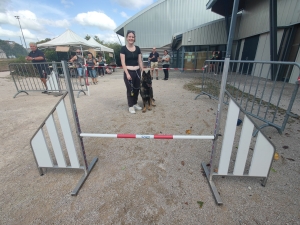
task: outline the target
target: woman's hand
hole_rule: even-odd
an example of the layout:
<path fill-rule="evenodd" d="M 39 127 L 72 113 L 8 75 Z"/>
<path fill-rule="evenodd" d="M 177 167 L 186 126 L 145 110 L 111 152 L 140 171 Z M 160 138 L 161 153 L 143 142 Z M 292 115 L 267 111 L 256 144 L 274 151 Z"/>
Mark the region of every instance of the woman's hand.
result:
<path fill-rule="evenodd" d="M 132 80 L 131 76 L 128 74 L 126 75 L 128 80 Z"/>

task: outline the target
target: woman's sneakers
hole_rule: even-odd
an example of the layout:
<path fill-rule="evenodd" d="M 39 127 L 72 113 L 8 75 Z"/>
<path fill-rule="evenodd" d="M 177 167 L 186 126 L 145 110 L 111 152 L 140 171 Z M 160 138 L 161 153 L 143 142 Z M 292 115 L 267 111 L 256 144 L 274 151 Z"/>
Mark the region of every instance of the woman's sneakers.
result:
<path fill-rule="evenodd" d="M 143 108 L 141 107 L 137 104 L 132 107 L 137 110 L 141 110 Z"/>
<path fill-rule="evenodd" d="M 136 113 L 134 107 L 129 107 L 129 112 L 133 114 L 135 114 Z"/>
<path fill-rule="evenodd" d="M 133 114 L 137 113 L 136 112 L 135 110 L 140 110 L 143 108 L 141 107 L 137 104 L 132 107 L 129 107 L 129 112 Z"/>

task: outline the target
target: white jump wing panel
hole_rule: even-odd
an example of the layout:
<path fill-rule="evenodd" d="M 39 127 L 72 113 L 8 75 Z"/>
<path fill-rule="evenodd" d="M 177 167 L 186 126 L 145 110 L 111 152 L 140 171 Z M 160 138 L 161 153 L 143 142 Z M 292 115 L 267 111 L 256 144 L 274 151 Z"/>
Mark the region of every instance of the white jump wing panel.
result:
<path fill-rule="evenodd" d="M 50 155 L 47 144 L 45 140 L 44 134 L 41 128 L 34 137 L 31 142 L 32 148 L 34 152 L 37 163 L 39 167 L 53 167 L 53 163 L 51 158 Z"/>
<path fill-rule="evenodd" d="M 65 106 L 64 101 L 61 101 L 57 106 L 56 111 L 57 109 L 57 112 L 64 138 L 67 150 L 71 164 L 71 167 L 75 168 L 79 168 L 80 166 L 76 150 L 73 138 L 71 131 L 69 122 Z"/>
<path fill-rule="evenodd" d="M 252 137 L 252 134 L 254 126 L 253 124 L 247 116 L 244 116 L 243 127 L 242 126 L 241 136 L 239 142 L 238 150 L 235 163 L 233 174 L 236 175 L 243 175 L 247 158 L 250 145 Z"/>
<path fill-rule="evenodd" d="M 249 176 L 267 177 L 273 157 L 274 153 L 274 148 L 271 144 L 268 139 L 263 136 L 261 132 L 259 132 L 257 138 L 255 147 L 249 171 Z"/>
<path fill-rule="evenodd" d="M 46 125 L 47 129 L 50 139 L 52 146 L 56 159 L 57 163 L 59 167 L 65 167 L 67 166 L 65 160 L 62 150 L 56 127 L 52 115 L 50 115 L 46 122 Z"/>
<path fill-rule="evenodd" d="M 222 147 L 221 152 L 219 165 L 218 170 L 218 174 L 223 175 L 227 175 L 231 156 L 234 138 L 235 136 L 237 121 L 239 113 L 239 107 L 230 99 L 229 107 L 228 110 L 227 117 L 224 134 Z"/>

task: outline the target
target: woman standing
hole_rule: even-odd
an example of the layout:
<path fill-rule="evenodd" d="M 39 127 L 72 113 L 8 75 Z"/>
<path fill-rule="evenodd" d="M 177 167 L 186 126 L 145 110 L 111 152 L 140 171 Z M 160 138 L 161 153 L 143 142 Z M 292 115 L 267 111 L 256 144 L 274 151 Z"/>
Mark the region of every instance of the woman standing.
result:
<path fill-rule="evenodd" d="M 86 61 L 88 73 L 89 73 L 89 76 L 91 76 L 92 80 L 93 83 L 96 84 L 98 83 L 97 78 L 96 70 L 95 69 L 96 61 L 92 54 L 92 53 L 89 52 L 88 55 L 88 57 Z"/>
<path fill-rule="evenodd" d="M 135 39 L 135 32 L 131 30 L 128 30 L 126 36 L 127 45 L 121 47 L 120 56 L 121 62 L 124 72 L 124 81 L 126 86 L 127 92 L 127 100 L 129 108 L 129 113 L 135 113 L 135 110 L 140 110 L 142 109 L 137 103 L 140 86 L 140 80 L 143 70 L 143 66 L 140 48 L 134 45 Z"/>
<path fill-rule="evenodd" d="M 169 57 L 168 52 L 167 50 L 164 50 L 164 54 L 162 58 L 162 62 L 164 74 L 165 76 L 163 80 L 168 80 L 169 74 L 169 67 L 170 61 L 169 63 L 170 59 L 170 55 Z"/>
<path fill-rule="evenodd" d="M 104 68 L 106 60 L 105 60 L 101 54 L 98 55 L 98 60 L 99 64 L 98 71 L 100 76 L 104 76 L 105 74 L 105 70 Z"/>

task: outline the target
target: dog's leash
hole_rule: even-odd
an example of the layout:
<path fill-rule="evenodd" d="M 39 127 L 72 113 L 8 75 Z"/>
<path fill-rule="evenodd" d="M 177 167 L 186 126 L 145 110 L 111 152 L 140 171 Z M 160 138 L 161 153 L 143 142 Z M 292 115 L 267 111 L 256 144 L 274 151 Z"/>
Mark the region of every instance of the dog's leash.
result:
<path fill-rule="evenodd" d="M 129 83 L 131 87 L 131 96 L 135 96 L 134 95 L 133 89 L 138 89 L 139 91 L 140 87 L 138 88 L 134 87 L 132 81 L 133 80 L 128 80 Z M 139 80 L 141 80 L 140 76 L 138 74 L 136 70 L 137 78 L 138 76 Z"/>

